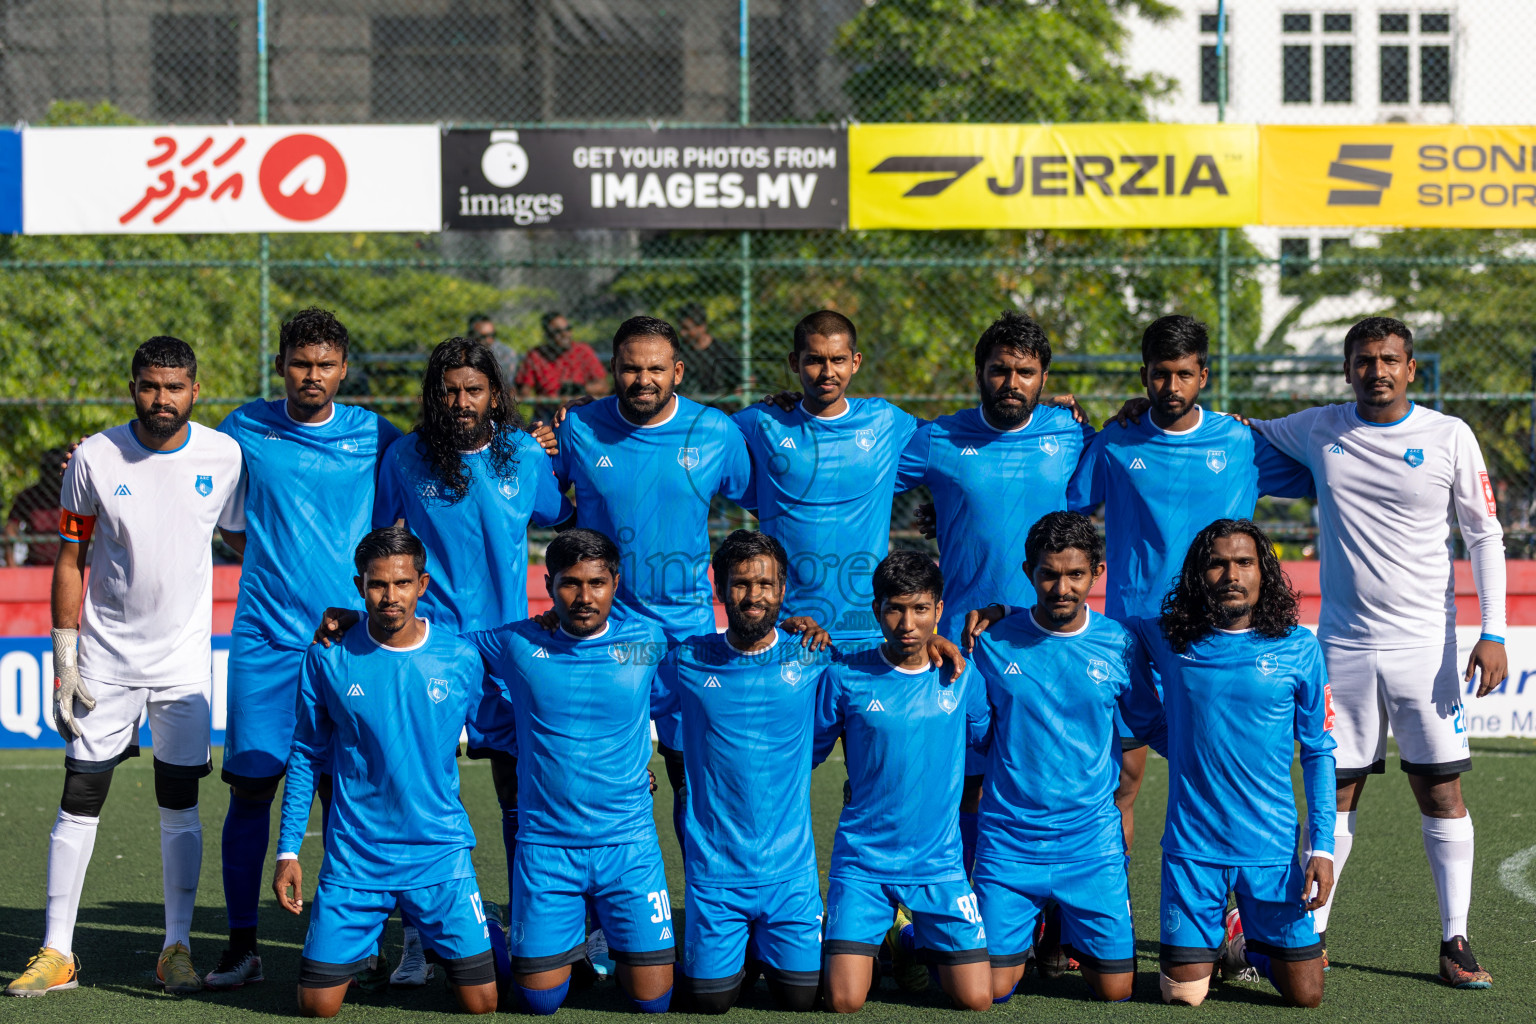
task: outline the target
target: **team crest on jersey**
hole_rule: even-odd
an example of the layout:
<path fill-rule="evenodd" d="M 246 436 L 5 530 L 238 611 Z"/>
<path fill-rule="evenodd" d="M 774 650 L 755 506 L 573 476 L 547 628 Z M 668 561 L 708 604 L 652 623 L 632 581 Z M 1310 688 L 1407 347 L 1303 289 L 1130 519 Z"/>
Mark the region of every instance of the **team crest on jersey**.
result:
<path fill-rule="evenodd" d="M 516 477 L 500 480 L 497 488 L 504 498 L 510 499 L 518 495 L 520 491 L 520 482 Z"/>
<path fill-rule="evenodd" d="M 1088 678 L 1096 684 L 1103 685 L 1110 677 L 1110 667 L 1106 661 L 1099 659 L 1090 659 L 1087 664 L 1086 673 Z"/>
<path fill-rule="evenodd" d="M 1214 473 L 1221 473 L 1227 466 L 1227 454 L 1225 450 L 1208 450 L 1206 454 L 1206 466 Z"/>
<path fill-rule="evenodd" d="M 958 696 L 952 686 L 940 686 L 937 695 L 937 703 L 941 710 L 948 714 L 952 713 L 958 706 Z"/>
<path fill-rule="evenodd" d="M 1178 932 L 1182 923 L 1182 916 L 1177 906 L 1172 903 L 1165 905 L 1162 922 L 1164 931 L 1171 935 Z"/>
<path fill-rule="evenodd" d="M 1039 438 L 1039 447 L 1042 452 L 1048 456 L 1054 456 L 1059 452 L 1060 448 L 1059 440 L 1053 436 L 1047 436 Z"/>
<path fill-rule="evenodd" d="M 1278 671 L 1281 666 L 1279 658 L 1271 654 L 1265 653 L 1258 656 L 1255 662 L 1255 666 L 1263 675 L 1268 676 Z"/>
<path fill-rule="evenodd" d="M 680 447 L 678 451 L 677 462 L 686 470 L 692 470 L 698 466 L 700 462 L 700 456 L 698 447 Z"/>
<path fill-rule="evenodd" d="M 195 488 L 198 493 L 205 497 L 210 495 L 213 488 L 212 475 L 196 475 Z"/>
<path fill-rule="evenodd" d="M 337 447 L 350 453 L 355 453 L 359 451 L 359 444 L 357 440 L 348 438 L 337 443 Z"/>
<path fill-rule="evenodd" d="M 1407 449 L 1403 456 L 1404 461 L 1412 468 L 1417 468 L 1423 464 L 1424 460 L 1424 453 L 1422 449 Z"/>
<path fill-rule="evenodd" d="M 435 678 L 428 679 L 427 691 L 428 695 L 434 703 L 440 703 L 447 698 L 449 691 L 449 686 L 446 680 Z"/>
<path fill-rule="evenodd" d="M 858 429 L 855 435 L 855 442 L 858 447 L 867 452 L 873 448 L 876 442 L 876 432 L 872 429 Z"/>
<path fill-rule="evenodd" d="M 609 656 L 615 661 L 621 664 L 629 660 L 631 653 L 629 644 L 625 643 L 614 643 L 609 645 L 608 650 Z"/>
<path fill-rule="evenodd" d="M 801 681 L 803 676 L 801 667 L 798 663 L 792 662 L 786 662 L 781 664 L 780 671 L 781 680 L 791 686 L 795 686 Z"/>

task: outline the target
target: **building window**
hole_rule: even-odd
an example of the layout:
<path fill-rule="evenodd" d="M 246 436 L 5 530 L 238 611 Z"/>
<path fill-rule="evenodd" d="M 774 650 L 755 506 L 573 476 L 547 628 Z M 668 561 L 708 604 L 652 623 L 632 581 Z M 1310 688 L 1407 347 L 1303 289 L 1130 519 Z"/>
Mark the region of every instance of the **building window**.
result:
<path fill-rule="evenodd" d="M 1283 49 L 1283 102 L 1307 104 L 1312 102 L 1312 46 L 1286 45 Z"/>
<path fill-rule="evenodd" d="M 1210 104 L 1219 102 L 1219 80 L 1220 68 L 1217 50 L 1218 14 L 1200 14 L 1199 19 L 1199 31 L 1204 38 L 1200 46 L 1200 102 Z M 1229 69 L 1231 60 L 1230 35 L 1232 18 L 1230 12 L 1226 18 L 1227 36 L 1225 40 Z M 1230 91 L 1230 71 L 1226 83 Z"/>
<path fill-rule="evenodd" d="M 1349 13 L 1324 13 L 1317 15 L 1306 13 L 1281 13 L 1282 54 L 1282 102 L 1289 104 L 1310 104 L 1319 96 L 1324 104 L 1349 104 L 1354 102 L 1354 16 Z M 1314 75 L 1314 69 L 1320 69 L 1320 79 Z"/>
<path fill-rule="evenodd" d="M 1280 275 L 1280 291 L 1282 295 L 1296 295 L 1302 291 L 1301 281 L 1311 269 L 1310 237 L 1281 237 L 1280 242 L 1280 255 L 1282 260 Z"/>
<path fill-rule="evenodd" d="M 152 74 L 151 88 L 154 116 L 165 121 L 213 123 L 231 120 L 239 114 L 241 52 L 239 19 L 226 15 L 155 15 L 151 22 Z"/>
<path fill-rule="evenodd" d="M 1314 258 L 1313 239 L 1307 235 L 1280 238 L 1280 254 L 1282 258 L 1279 290 L 1282 295 L 1313 298 L 1329 295 L 1348 295 L 1358 287 L 1357 269 L 1350 267 L 1332 267 L 1319 265 L 1317 260 L 1347 258 L 1351 256 L 1351 240 L 1347 237 L 1323 237 L 1318 240 L 1317 254 Z"/>
<path fill-rule="evenodd" d="M 1450 104 L 1452 87 L 1451 46 L 1452 21 L 1450 13 L 1420 13 L 1416 18 L 1406 11 L 1379 14 L 1378 27 L 1382 40 L 1379 50 L 1380 103 L 1392 105 L 1412 104 L 1415 91 L 1412 76 L 1417 73 L 1417 102 L 1422 105 Z"/>

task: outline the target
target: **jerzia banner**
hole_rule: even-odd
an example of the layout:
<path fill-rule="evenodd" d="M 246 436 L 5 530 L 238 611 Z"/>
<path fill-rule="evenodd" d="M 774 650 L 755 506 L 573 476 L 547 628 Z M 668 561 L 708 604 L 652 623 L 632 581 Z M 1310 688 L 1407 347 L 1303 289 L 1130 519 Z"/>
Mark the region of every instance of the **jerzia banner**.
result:
<path fill-rule="evenodd" d="M 846 132 L 838 127 L 746 129 L 595 129 L 445 130 L 442 135 L 442 219 L 444 229 L 499 229 L 519 227 L 674 229 L 841 229 L 847 222 Z"/>

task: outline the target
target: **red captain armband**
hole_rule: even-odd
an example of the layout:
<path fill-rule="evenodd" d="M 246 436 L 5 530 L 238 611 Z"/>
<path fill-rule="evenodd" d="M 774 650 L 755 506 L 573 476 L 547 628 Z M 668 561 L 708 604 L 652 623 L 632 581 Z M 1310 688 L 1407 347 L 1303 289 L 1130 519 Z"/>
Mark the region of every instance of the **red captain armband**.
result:
<path fill-rule="evenodd" d="M 1334 727 L 1335 715 L 1331 697 L 1331 684 L 1325 684 L 1324 689 L 1324 708 L 1325 714 L 1324 727 L 1325 731 L 1332 731 Z"/>
<path fill-rule="evenodd" d="M 1497 516 L 1497 509 L 1495 496 L 1487 471 L 1479 471 L 1479 478 L 1487 509 L 1488 516 Z"/>
<path fill-rule="evenodd" d="M 82 516 L 63 510 L 61 512 L 58 533 L 64 540 L 77 543 L 83 543 L 89 540 L 94 530 L 95 516 Z"/>

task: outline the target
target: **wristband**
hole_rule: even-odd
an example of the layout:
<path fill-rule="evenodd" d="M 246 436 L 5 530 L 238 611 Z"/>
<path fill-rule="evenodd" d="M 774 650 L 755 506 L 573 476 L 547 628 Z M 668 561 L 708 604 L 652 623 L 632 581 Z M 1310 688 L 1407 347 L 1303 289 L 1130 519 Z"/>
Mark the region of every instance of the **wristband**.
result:
<path fill-rule="evenodd" d="M 1501 645 L 1505 645 L 1505 638 L 1500 636 L 1484 632 L 1480 635 L 1479 641 L 1490 641 Z"/>

